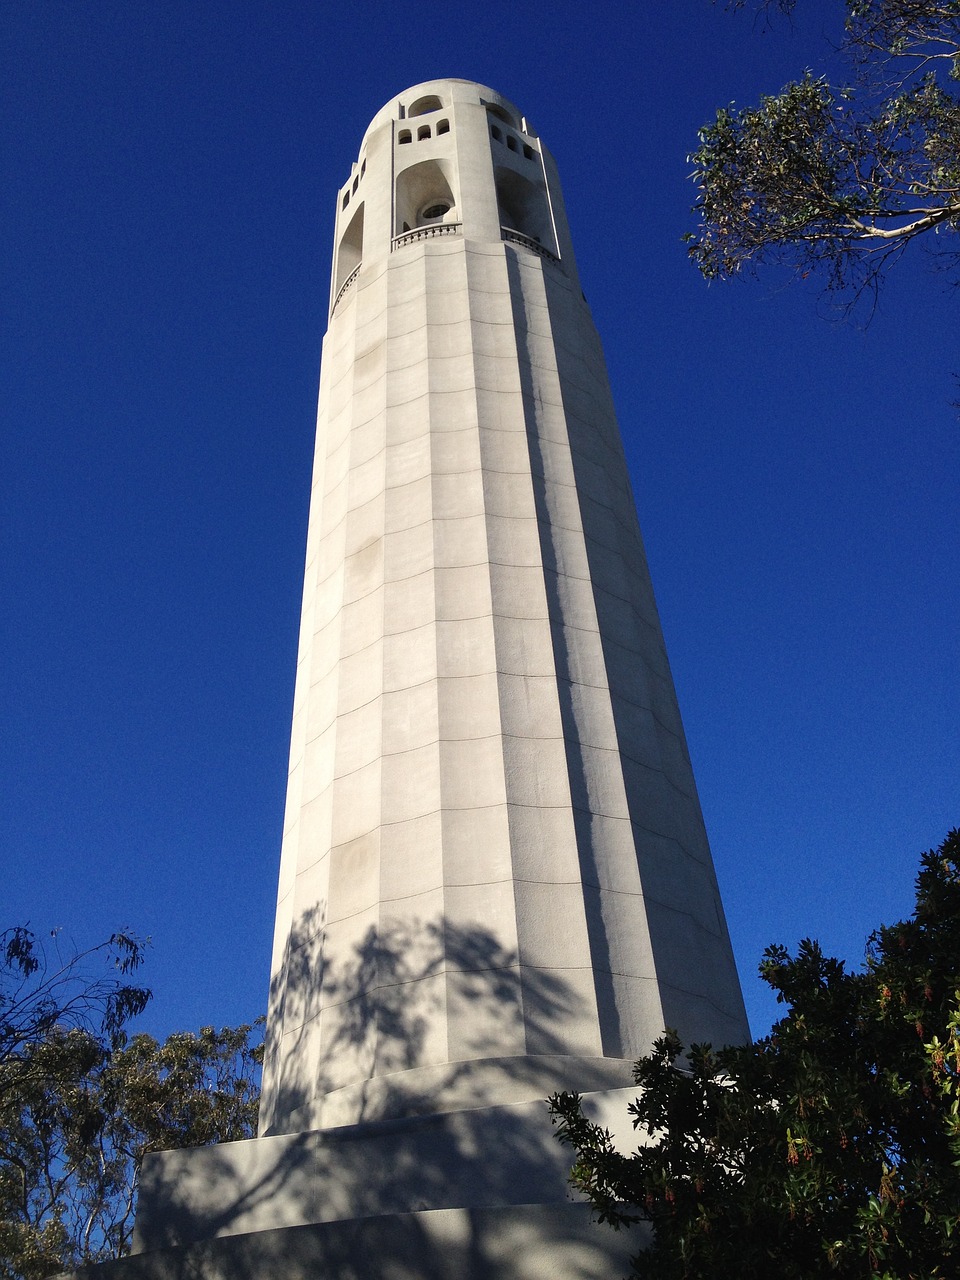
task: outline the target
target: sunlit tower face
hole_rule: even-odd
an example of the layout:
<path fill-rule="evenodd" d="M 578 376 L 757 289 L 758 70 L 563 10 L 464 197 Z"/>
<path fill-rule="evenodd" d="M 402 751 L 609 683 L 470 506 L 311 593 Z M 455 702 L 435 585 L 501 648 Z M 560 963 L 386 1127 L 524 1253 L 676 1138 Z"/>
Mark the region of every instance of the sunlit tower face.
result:
<path fill-rule="evenodd" d="M 293 1132 L 405 1114 L 541 1098 L 555 1088 L 598 1089 L 630 1082 L 630 1065 L 668 1025 L 688 1040 L 735 1041 L 747 1035 L 740 994 L 644 555 L 599 341 L 580 287 L 555 166 L 530 123 L 497 93 L 471 82 L 447 79 L 417 86 L 387 104 L 368 128 L 349 179 L 338 195 L 328 331 L 325 337 L 281 871 L 261 1133 Z"/>

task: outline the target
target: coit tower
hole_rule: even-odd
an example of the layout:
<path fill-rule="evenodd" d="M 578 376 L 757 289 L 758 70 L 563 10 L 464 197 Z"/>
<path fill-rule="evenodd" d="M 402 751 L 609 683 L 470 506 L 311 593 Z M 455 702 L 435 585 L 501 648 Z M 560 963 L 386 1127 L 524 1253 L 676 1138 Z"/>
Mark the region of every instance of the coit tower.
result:
<path fill-rule="evenodd" d="M 739 1042 L 748 1030 L 644 554 L 599 342 L 579 282 L 555 167 L 531 123 L 494 90 L 461 79 L 423 83 L 394 98 L 373 119 L 337 203 L 328 331 L 324 346 L 259 1138 L 144 1158 L 134 1253 L 99 1280 L 315 1280 L 596 1280 L 623 1272 L 637 1243 L 596 1224 L 568 1192 L 569 1153 L 553 1139 L 544 1099 L 556 1089 L 577 1089 L 604 1124 L 629 1130 L 631 1065 L 667 1027 L 690 1041 Z"/>
<path fill-rule="evenodd" d="M 555 165 L 530 121 L 495 91 L 461 79 L 418 84 L 375 115 L 337 202 L 328 330 L 324 343 L 264 1079 L 261 1135 L 290 1134 L 389 1118 L 540 1099 L 556 1087 L 595 1090 L 629 1084 L 631 1063 L 669 1026 L 689 1041 L 733 1042 L 746 1037 L 743 1007 L 641 540 L 600 344 L 580 285 Z"/>

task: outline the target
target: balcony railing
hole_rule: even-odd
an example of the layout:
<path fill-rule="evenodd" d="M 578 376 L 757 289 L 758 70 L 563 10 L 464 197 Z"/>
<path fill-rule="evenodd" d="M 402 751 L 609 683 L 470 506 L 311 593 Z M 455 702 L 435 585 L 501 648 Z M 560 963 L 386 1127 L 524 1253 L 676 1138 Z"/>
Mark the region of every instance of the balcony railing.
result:
<path fill-rule="evenodd" d="M 348 276 L 337 293 L 332 310 L 335 310 L 340 301 L 349 288 L 357 279 L 360 269 L 359 263 Z"/>
<path fill-rule="evenodd" d="M 458 234 L 462 225 L 459 221 L 449 223 L 438 223 L 416 228 L 393 237 L 391 243 L 391 252 L 404 245 L 438 236 Z"/>
<path fill-rule="evenodd" d="M 511 228 L 501 226 L 502 239 L 516 243 L 532 250 L 542 257 L 554 262 L 559 262 L 559 257 L 535 239 Z"/>

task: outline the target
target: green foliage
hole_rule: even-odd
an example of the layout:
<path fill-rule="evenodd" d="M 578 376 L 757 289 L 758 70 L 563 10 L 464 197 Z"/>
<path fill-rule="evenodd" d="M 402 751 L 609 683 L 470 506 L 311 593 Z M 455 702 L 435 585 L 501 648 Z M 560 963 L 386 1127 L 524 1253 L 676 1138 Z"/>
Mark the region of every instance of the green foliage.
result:
<path fill-rule="evenodd" d="M 723 1048 L 693 1046 L 685 1059 L 677 1037 L 666 1035 L 634 1070 L 640 1094 L 630 1109 L 641 1144 L 630 1156 L 617 1150 L 608 1132 L 584 1118 L 576 1095 L 558 1094 L 550 1102 L 560 1138 L 577 1151 L 571 1182 L 587 1196 L 601 1219 L 618 1228 L 639 1222 L 652 1223 L 652 1242 L 635 1259 L 636 1274 L 660 1280 L 760 1280 L 817 1276 L 945 1279 L 960 1274 L 960 831 L 952 831 L 940 847 L 922 857 L 914 916 L 871 935 L 865 969 L 854 974 L 806 940 L 793 957 L 782 947 L 768 948 L 760 972 L 789 1010 L 766 1037 L 751 1045 Z"/>
<path fill-rule="evenodd" d="M 956 0 L 847 0 L 846 43 L 851 83 L 836 89 L 810 72 L 754 107 L 722 110 L 700 133 L 700 145 L 690 158 L 699 193 L 695 208 L 701 219 L 700 231 L 687 236 L 690 256 L 707 279 L 729 277 L 745 267 L 770 262 L 788 263 L 804 275 L 817 271 L 835 291 L 876 289 L 886 268 L 916 239 L 936 234 L 938 246 L 956 251 L 954 238 L 960 227 L 960 100 L 955 85 L 960 76 L 960 3 Z M 778 8 L 793 10 L 793 0 L 770 1 Z"/>
<path fill-rule="evenodd" d="M 52 1273 L 122 1255 L 129 1245 L 136 1199 L 136 1178 L 144 1152 L 250 1137 L 255 1131 L 259 1099 L 258 1075 L 262 1053 L 249 1026 L 171 1035 L 162 1045 L 148 1035 L 125 1035 L 127 1021 L 144 1007 L 151 993 L 126 981 L 143 957 L 143 944 L 125 933 L 83 953 L 62 956 L 56 936 L 50 954 L 28 929 L 7 930 L 0 973 L 0 1279 L 37 1280 Z M 93 970 L 96 960 L 107 961 L 107 976 Z"/>

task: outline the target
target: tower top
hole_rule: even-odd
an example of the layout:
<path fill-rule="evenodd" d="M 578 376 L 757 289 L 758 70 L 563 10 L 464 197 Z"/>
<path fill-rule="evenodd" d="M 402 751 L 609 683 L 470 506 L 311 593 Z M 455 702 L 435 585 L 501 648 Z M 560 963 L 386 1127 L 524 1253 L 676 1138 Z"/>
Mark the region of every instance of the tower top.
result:
<path fill-rule="evenodd" d="M 494 115 L 513 127 L 535 137 L 536 132 L 511 101 L 490 87 L 470 80 L 454 78 L 444 78 L 422 82 L 408 88 L 392 98 L 376 113 L 366 131 L 363 141 L 389 120 L 412 118 L 449 107 L 453 102 L 484 106 Z"/>
<path fill-rule="evenodd" d="M 377 272 L 392 254 L 437 238 L 498 245 L 508 239 L 549 260 L 576 289 L 576 269 L 555 165 L 534 128 L 511 101 L 491 88 L 469 80 L 450 78 L 421 82 L 395 96 L 379 110 L 365 131 L 349 175 L 338 193 L 330 307 L 331 320 L 353 287 Z"/>

